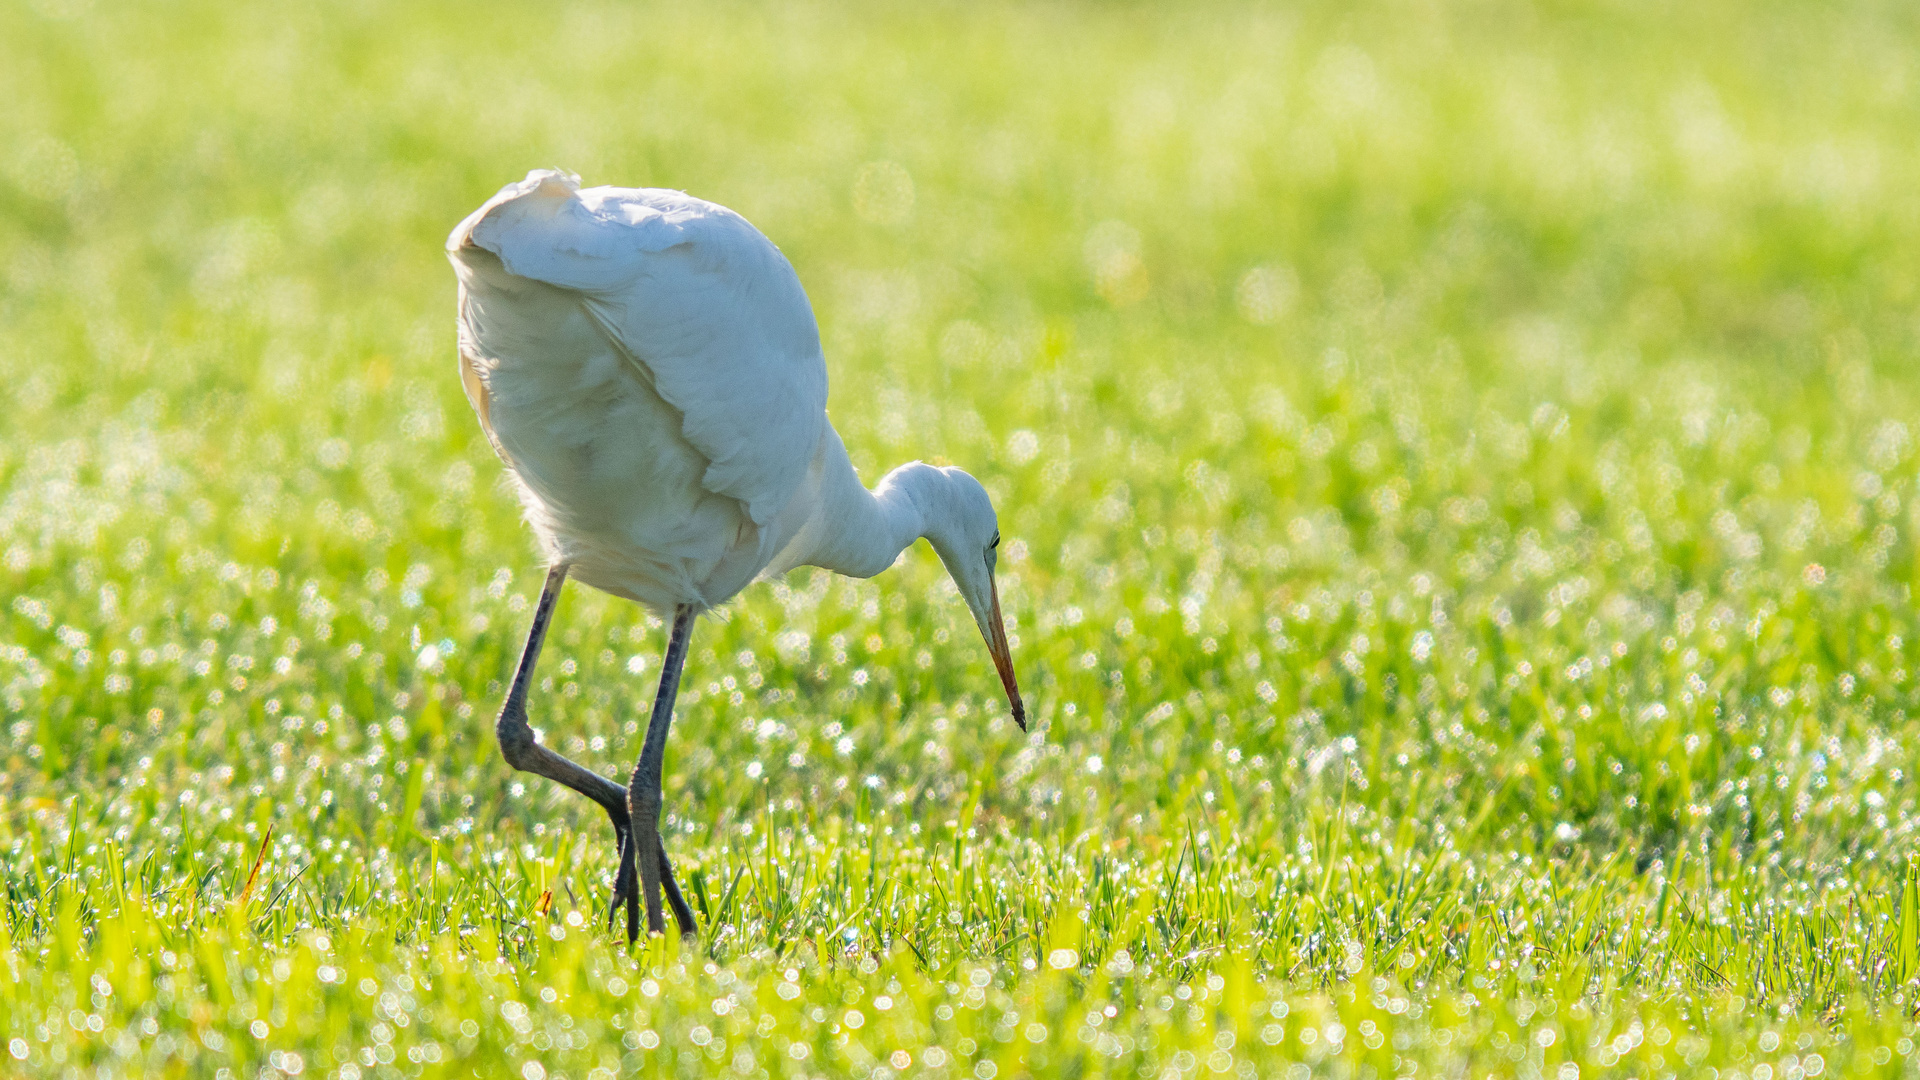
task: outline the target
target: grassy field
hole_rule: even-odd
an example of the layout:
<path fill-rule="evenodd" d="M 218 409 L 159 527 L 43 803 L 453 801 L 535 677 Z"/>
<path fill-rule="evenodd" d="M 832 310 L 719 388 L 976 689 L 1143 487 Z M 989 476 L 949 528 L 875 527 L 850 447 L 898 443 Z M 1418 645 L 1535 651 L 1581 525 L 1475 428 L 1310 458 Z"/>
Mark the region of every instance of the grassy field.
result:
<path fill-rule="evenodd" d="M 1920 984 L 1915 772 L 1920 769 L 1920 446 L 1920 15 L 1908 4 L 1579 3 L 842 6 L 103 3 L 31 0 L 0 7 L 0 1059 L 5 1075 L 390 1078 L 401 1076 L 1135 1077 L 1708 1076 L 1729 1080 L 1911 1074 Z M 490 729 L 543 569 L 457 383 L 446 231 L 501 184 L 548 165 L 603 183 L 679 187 L 740 209 L 788 252 L 820 313 L 837 426 L 867 476 L 916 456 L 968 466 L 1001 507 L 1003 600 L 1036 730 L 1014 729 L 972 622 L 924 546 L 870 583 L 805 572 L 754 588 L 697 631 L 668 761 L 666 837 L 703 923 L 700 943 L 627 946 L 599 928 L 615 860 L 600 811 L 501 762 Z M 664 633 L 634 605 L 568 586 L 532 710 L 547 743 L 621 777 L 635 755 Z"/>

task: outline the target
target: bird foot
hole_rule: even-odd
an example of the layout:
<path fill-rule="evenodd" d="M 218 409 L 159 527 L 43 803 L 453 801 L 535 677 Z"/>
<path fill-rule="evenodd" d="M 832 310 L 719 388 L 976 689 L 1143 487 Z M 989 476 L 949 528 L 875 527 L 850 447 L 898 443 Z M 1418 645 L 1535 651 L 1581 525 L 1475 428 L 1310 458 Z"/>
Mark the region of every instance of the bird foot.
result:
<path fill-rule="evenodd" d="M 630 943 L 637 938 L 638 922 L 639 883 L 633 838 L 630 829 L 616 825 L 619 863 L 607 916 L 608 931 L 613 931 L 624 908 L 627 934 Z"/>
<path fill-rule="evenodd" d="M 648 892 L 646 929 L 648 936 L 665 933 L 660 893 L 664 890 L 666 902 L 683 943 L 696 940 L 698 935 L 694 916 L 675 879 L 670 862 L 661 848 L 656 827 L 647 838 L 641 837 L 630 815 L 615 814 L 610 809 L 609 814 L 616 833 L 618 864 L 607 915 L 607 926 L 610 933 L 618 926 L 623 910 L 628 941 L 632 944 L 641 938 L 641 906 L 644 889 Z M 650 848 L 654 875 L 642 875 L 639 869 L 642 847 Z"/>

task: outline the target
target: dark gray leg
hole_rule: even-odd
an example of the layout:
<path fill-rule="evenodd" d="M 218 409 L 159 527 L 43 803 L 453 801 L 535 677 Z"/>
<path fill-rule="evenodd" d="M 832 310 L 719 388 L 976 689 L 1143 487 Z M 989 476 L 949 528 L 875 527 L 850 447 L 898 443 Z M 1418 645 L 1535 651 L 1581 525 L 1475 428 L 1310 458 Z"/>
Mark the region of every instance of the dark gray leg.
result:
<path fill-rule="evenodd" d="M 648 934 L 665 933 L 660 900 L 661 885 L 666 884 L 667 897 L 682 937 L 692 937 L 695 931 L 692 914 L 672 880 L 669 864 L 659 840 L 658 826 L 662 804 L 661 783 L 665 745 L 689 642 L 694 610 L 690 605 L 683 605 L 677 610 L 645 741 L 627 790 L 632 824 L 632 843 L 646 904 Z M 629 907 L 629 938 L 637 940 L 638 928 Z"/>
<path fill-rule="evenodd" d="M 516 769 L 542 775 L 592 799 L 607 812 L 615 829 L 621 860 L 608 922 L 623 905 L 627 908 L 630 929 L 637 919 L 638 883 L 633 868 L 632 837 L 627 793 L 619 784 L 573 762 L 537 742 L 527 721 L 526 699 L 532 676 L 558 596 L 570 567 L 563 564 L 551 568 L 534 615 L 534 620 L 506 700 L 495 726 L 503 757 Z M 660 876 L 678 913 L 685 905 L 662 854 Z M 690 910 L 682 927 L 692 926 Z"/>

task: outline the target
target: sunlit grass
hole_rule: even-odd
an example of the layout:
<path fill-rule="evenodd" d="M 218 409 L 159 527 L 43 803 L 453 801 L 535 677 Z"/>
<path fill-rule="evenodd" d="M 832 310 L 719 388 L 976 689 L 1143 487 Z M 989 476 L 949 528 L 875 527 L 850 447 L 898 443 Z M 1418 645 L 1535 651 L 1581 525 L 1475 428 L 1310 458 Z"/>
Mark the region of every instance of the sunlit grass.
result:
<path fill-rule="evenodd" d="M 1193 8 L 564 7 L 100 5 L 49 0 L 0 10 L 0 869 L 0 1038 L 10 1070 L 235 1075 L 908 1075 L 1580 1075 L 1717 1070 L 1755 1080 L 1904 1069 L 1920 968 L 1920 887 L 1908 875 L 1916 822 L 1915 413 L 1920 336 L 1920 24 L 1899 5 Z M 447 229 L 501 184 L 536 166 L 693 191 L 746 213 L 791 256 L 820 313 L 836 424 L 868 476 L 913 456 L 963 463 L 994 492 L 1006 536 L 1003 599 L 1035 731 L 1014 728 L 971 620 L 924 550 L 870 583 L 806 573 L 754 589 L 697 631 L 668 761 L 668 843 L 702 921 L 701 942 L 630 950 L 598 928 L 615 862 L 603 814 L 500 761 L 489 729 L 543 571 L 454 377 Z M 620 776 L 634 757 L 664 635 L 638 607 L 568 587 L 531 711 L 550 746 Z"/>

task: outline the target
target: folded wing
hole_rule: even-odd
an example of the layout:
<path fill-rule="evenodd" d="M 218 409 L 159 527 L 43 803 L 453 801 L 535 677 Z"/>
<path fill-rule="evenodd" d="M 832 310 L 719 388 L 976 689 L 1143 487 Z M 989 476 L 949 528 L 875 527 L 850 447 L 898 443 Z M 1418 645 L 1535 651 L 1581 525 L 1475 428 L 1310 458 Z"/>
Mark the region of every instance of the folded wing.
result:
<path fill-rule="evenodd" d="M 825 427 L 826 377 L 817 326 L 799 279 L 780 251 L 741 216 L 680 192 L 652 189 L 580 188 L 577 176 L 543 170 L 503 189 L 453 231 L 447 247 L 456 254 L 471 244 L 496 254 L 509 273 L 574 292 L 642 379 L 683 418 L 682 436 L 710 462 L 701 481 L 709 491 L 741 501 L 755 525 L 767 525 L 800 487 Z"/>

